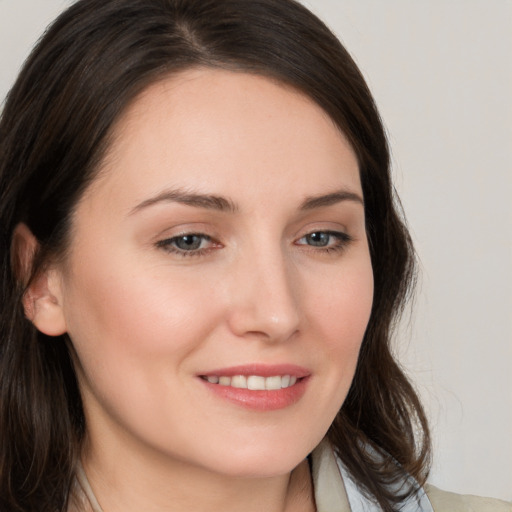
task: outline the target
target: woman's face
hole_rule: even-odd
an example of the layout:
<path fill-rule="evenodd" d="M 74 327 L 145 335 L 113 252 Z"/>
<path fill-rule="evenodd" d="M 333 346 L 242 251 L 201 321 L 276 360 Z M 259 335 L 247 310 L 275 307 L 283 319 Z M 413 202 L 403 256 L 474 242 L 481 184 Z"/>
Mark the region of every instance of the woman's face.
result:
<path fill-rule="evenodd" d="M 90 454 L 99 458 L 127 452 L 157 456 L 162 462 L 186 464 L 227 475 L 276 475 L 290 471 L 320 442 L 347 395 L 372 305 L 373 284 L 358 166 L 353 150 L 327 115 L 311 100 L 268 79 L 247 74 L 196 68 L 149 87 L 120 120 L 98 179 L 88 189 L 76 208 L 69 257 L 58 269 L 59 283 L 57 298 L 77 356 L 77 370 L 85 408 Z"/>

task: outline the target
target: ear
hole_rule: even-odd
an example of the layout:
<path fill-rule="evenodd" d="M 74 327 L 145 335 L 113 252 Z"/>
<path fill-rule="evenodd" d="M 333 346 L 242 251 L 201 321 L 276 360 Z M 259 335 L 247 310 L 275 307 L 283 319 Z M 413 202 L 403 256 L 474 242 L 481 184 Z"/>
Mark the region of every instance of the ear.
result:
<path fill-rule="evenodd" d="M 30 230 L 23 222 L 15 227 L 11 251 L 11 259 L 17 279 L 25 285 L 26 289 L 22 299 L 26 317 L 32 322 L 39 331 L 50 336 L 57 336 L 63 334 L 67 331 L 64 314 L 62 307 L 63 301 L 62 286 L 59 272 L 53 267 L 44 268 L 41 272 L 32 277 L 32 266 L 40 244 Z"/>

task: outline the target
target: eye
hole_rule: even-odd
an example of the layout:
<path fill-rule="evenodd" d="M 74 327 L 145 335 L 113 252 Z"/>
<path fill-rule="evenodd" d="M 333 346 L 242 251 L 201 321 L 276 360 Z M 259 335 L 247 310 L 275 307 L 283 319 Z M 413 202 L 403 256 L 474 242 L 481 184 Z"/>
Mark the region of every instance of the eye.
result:
<path fill-rule="evenodd" d="M 185 256 L 194 255 L 199 255 L 214 247 L 215 244 L 212 239 L 208 235 L 196 233 L 187 233 L 163 240 L 159 241 L 157 244 L 158 247 L 163 248 L 166 252 L 174 253 Z"/>
<path fill-rule="evenodd" d="M 296 243 L 299 245 L 303 245 L 328 251 L 335 250 L 342 250 L 352 239 L 349 235 L 343 232 L 331 231 L 315 231 L 308 234 L 299 239 Z"/>

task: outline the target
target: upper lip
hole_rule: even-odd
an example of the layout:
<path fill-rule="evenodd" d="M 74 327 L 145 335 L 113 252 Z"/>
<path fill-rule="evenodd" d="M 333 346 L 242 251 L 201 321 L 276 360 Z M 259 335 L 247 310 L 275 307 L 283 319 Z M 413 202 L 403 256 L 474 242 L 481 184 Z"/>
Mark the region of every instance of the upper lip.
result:
<path fill-rule="evenodd" d="M 238 375 L 243 375 L 248 376 L 252 375 L 265 377 L 289 375 L 299 378 L 308 377 L 312 372 L 303 367 L 292 364 L 274 364 L 270 365 L 266 364 L 255 364 L 246 364 L 211 370 L 200 374 L 200 375 L 205 377 L 212 376 L 225 376 L 232 377 Z"/>

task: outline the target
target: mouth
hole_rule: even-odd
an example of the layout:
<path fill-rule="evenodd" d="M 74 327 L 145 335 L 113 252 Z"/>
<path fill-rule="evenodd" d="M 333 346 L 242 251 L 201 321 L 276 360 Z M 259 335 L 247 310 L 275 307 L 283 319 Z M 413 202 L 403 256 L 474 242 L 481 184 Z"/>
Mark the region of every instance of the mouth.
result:
<path fill-rule="evenodd" d="M 243 375 L 227 376 L 210 375 L 206 376 L 199 376 L 204 380 L 205 380 L 211 384 L 222 386 L 227 386 L 240 389 L 245 389 L 257 391 L 267 390 L 268 391 L 284 389 L 295 385 L 297 381 L 304 379 L 289 375 L 278 375 L 266 377 L 259 375 Z"/>
<path fill-rule="evenodd" d="M 258 411 L 269 411 L 287 408 L 297 402 L 305 393 L 311 373 L 304 368 L 292 365 L 248 365 L 228 368 L 209 372 L 198 376 L 210 391 L 217 397 L 242 407 Z"/>

